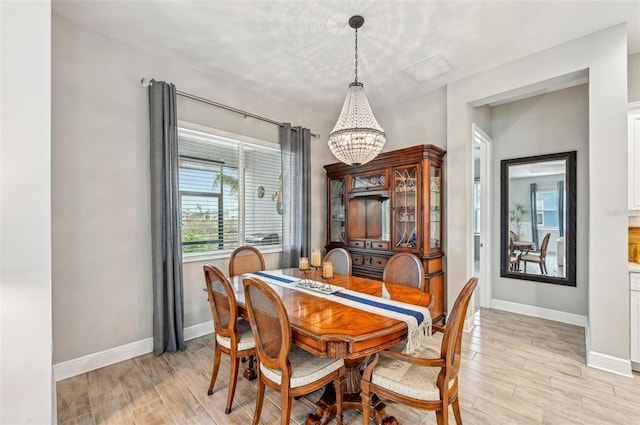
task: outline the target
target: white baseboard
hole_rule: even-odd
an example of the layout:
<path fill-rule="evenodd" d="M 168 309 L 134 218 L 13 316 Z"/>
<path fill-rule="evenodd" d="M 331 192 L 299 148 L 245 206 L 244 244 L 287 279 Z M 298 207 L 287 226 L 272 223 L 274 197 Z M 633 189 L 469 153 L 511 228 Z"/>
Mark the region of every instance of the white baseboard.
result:
<path fill-rule="evenodd" d="M 201 323 L 201 324 L 191 326 L 184 329 L 184 337 L 185 341 L 186 341 L 210 334 L 214 332 L 214 325 L 212 320 L 210 321 Z"/>
<path fill-rule="evenodd" d="M 463 330 L 465 332 L 470 332 L 474 329 L 475 325 L 474 315 L 471 315 L 465 319 Z"/>
<path fill-rule="evenodd" d="M 591 350 L 591 338 L 589 325 L 587 324 L 585 332 L 587 359 L 587 366 L 631 378 L 633 377 L 632 370 L 633 366 L 631 360 L 623 359 L 600 353 Z"/>
<path fill-rule="evenodd" d="M 587 316 L 554 310 L 545 308 L 496 299 L 491 299 L 491 308 L 541 318 L 583 327 L 587 327 Z"/>
<path fill-rule="evenodd" d="M 631 361 L 627 359 L 623 359 L 592 351 L 587 351 L 587 366 L 631 378 L 633 377 L 631 363 Z"/>
<path fill-rule="evenodd" d="M 59 363 L 53 365 L 54 381 L 59 381 L 126 360 L 145 354 L 149 353 L 153 351 L 153 338 L 147 338 L 145 339 L 91 354 L 67 361 Z M 213 333 L 213 322 L 209 321 L 189 327 L 184 328 L 184 336 L 186 341 L 202 336 Z"/>

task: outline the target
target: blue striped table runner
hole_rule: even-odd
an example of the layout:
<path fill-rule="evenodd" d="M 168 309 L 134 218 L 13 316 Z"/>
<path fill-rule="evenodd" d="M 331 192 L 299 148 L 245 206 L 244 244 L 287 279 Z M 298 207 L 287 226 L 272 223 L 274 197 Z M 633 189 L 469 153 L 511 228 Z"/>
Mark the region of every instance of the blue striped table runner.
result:
<path fill-rule="evenodd" d="M 429 310 L 425 307 L 415 305 L 398 301 L 390 300 L 346 289 L 332 294 L 324 294 L 313 291 L 306 290 L 295 285 L 299 279 L 284 275 L 279 271 L 270 271 L 268 272 L 256 272 L 249 274 L 260 278 L 269 283 L 308 293 L 315 296 L 365 311 L 404 321 L 408 328 L 408 338 L 405 352 L 409 353 L 413 352 L 424 338 L 431 334 L 431 318 Z"/>

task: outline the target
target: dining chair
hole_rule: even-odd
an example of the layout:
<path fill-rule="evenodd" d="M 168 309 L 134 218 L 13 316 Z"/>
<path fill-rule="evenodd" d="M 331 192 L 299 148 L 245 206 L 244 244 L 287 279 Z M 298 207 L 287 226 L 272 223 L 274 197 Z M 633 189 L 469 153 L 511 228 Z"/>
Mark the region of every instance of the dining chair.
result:
<path fill-rule="evenodd" d="M 546 263 L 546 254 L 549 241 L 550 237 L 550 233 L 547 233 L 544 237 L 540 247 L 540 251 L 534 251 L 520 256 L 519 260 L 524 262 L 524 272 L 526 273 L 527 262 L 531 262 L 539 264 L 541 274 L 548 274 Z"/>
<path fill-rule="evenodd" d="M 230 414 L 236 387 L 240 358 L 255 355 L 255 341 L 249 323 L 245 320 L 239 317 L 237 305 L 233 289 L 229 281 L 219 269 L 208 264 L 203 266 L 210 306 L 214 324 L 216 342 L 210 384 L 207 395 L 212 395 L 214 386 L 216 381 L 221 359 L 221 354 L 224 353 L 230 356 L 230 373 L 227 400 L 224 413 Z M 250 369 L 254 365 L 250 364 Z"/>
<path fill-rule="evenodd" d="M 436 411 L 437 425 L 448 425 L 448 407 L 451 403 L 457 425 L 462 425 L 462 421 L 458 399 L 458 378 L 461 362 L 461 352 L 462 334 L 467 308 L 472 294 L 478 282 L 478 278 L 470 278 L 456 299 L 445 327 L 434 325 L 432 329 L 441 333 L 441 341 L 439 347 L 432 342 L 423 344 L 415 353 L 405 354 L 389 349 L 373 355 L 373 360 L 364 368 L 361 386 L 362 411 L 365 425 L 369 425 L 372 398 L 374 393 L 382 399 L 386 399 L 418 409 Z M 436 340 L 435 335 L 431 340 Z"/>
<path fill-rule="evenodd" d="M 333 381 L 336 394 L 336 419 L 338 424 L 342 424 L 342 396 L 345 384 L 345 368 L 343 359 L 320 358 L 292 344 L 292 332 L 288 316 L 283 303 L 276 291 L 260 279 L 245 278 L 243 282 L 245 301 L 252 331 L 255 339 L 258 364 L 257 394 L 253 425 L 258 425 L 265 392 L 265 384 L 281 393 L 281 425 L 288 425 L 290 421 L 292 398 L 313 392 Z"/>
<path fill-rule="evenodd" d="M 520 267 L 519 266 L 519 255 L 515 253 L 514 248 L 514 242 L 515 240 L 514 235 L 515 235 L 511 230 L 508 254 L 509 258 L 509 267 L 510 271 L 518 271 Z"/>
<path fill-rule="evenodd" d="M 519 271 L 519 259 L 517 255 L 516 256 L 513 252 L 509 252 L 509 270 L 512 271 Z"/>
<path fill-rule="evenodd" d="M 242 246 L 235 249 L 230 256 L 229 267 L 229 276 L 231 277 L 247 273 L 265 270 L 265 262 L 264 258 L 259 250 L 252 246 Z"/>
<path fill-rule="evenodd" d="M 415 287 L 424 290 L 425 283 L 424 270 L 421 260 L 416 256 L 410 253 L 398 253 L 391 257 L 387 262 L 384 268 L 383 275 L 383 281 L 399 284 L 406 286 Z"/>
<path fill-rule="evenodd" d="M 351 275 L 352 273 L 352 261 L 350 253 L 346 249 L 342 248 L 335 248 L 326 253 L 323 261 L 330 261 L 333 265 L 333 271 L 338 274 Z"/>

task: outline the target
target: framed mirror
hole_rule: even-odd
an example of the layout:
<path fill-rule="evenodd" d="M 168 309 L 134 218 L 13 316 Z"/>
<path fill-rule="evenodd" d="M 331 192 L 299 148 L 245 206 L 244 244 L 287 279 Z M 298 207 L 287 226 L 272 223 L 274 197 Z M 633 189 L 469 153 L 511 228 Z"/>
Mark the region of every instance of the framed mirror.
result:
<path fill-rule="evenodd" d="M 505 277 L 572 286 L 576 286 L 576 151 L 562 153 L 502 160 L 501 165 L 501 277 Z"/>

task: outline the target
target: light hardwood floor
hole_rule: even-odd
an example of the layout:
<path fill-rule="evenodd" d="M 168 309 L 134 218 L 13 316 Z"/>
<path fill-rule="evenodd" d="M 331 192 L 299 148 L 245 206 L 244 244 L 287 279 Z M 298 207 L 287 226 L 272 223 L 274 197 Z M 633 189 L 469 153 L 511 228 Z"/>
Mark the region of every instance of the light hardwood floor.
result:
<path fill-rule="evenodd" d="M 640 425 L 640 374 L 635 374 L 632 379 L 585 367 L 584 329 L 574 326 L 496 310 L 483 309 L 475 315 L 476 328 L 464 337 L 463 346 L 464 355 L 460 379 L 460 401 L 464 425 L 552 424 L 557 425 Z M 58 422 L 65 424 L 250 424 L 253 416 L 256 386 L 243 378 L 239 379 L 232 412 L 228 415 L 224 414 L 228 376 L 228 357 L 224 355 L 214 395 L 207 396 L 213 349 L 213 336 L 209 335 L 188 342 L 188 349 L 184 352 L 159 356 L 145 355 L 65 380 L 57 383 Z M 387 402 L 387 413 L 394 415 L 402 425 L 432 425 L 436 423 L 434 414 Z M 302 424 L 308 413 L 312 412 L 321 392 L 317 392 L 293 402 L 291 424 Z M 262 413 L 262 424 L 279 424 L 279 394 L 268 389 Z M 362 424 L 362 416 L 357 410 L 345 410 L 345 424 Z"/>

